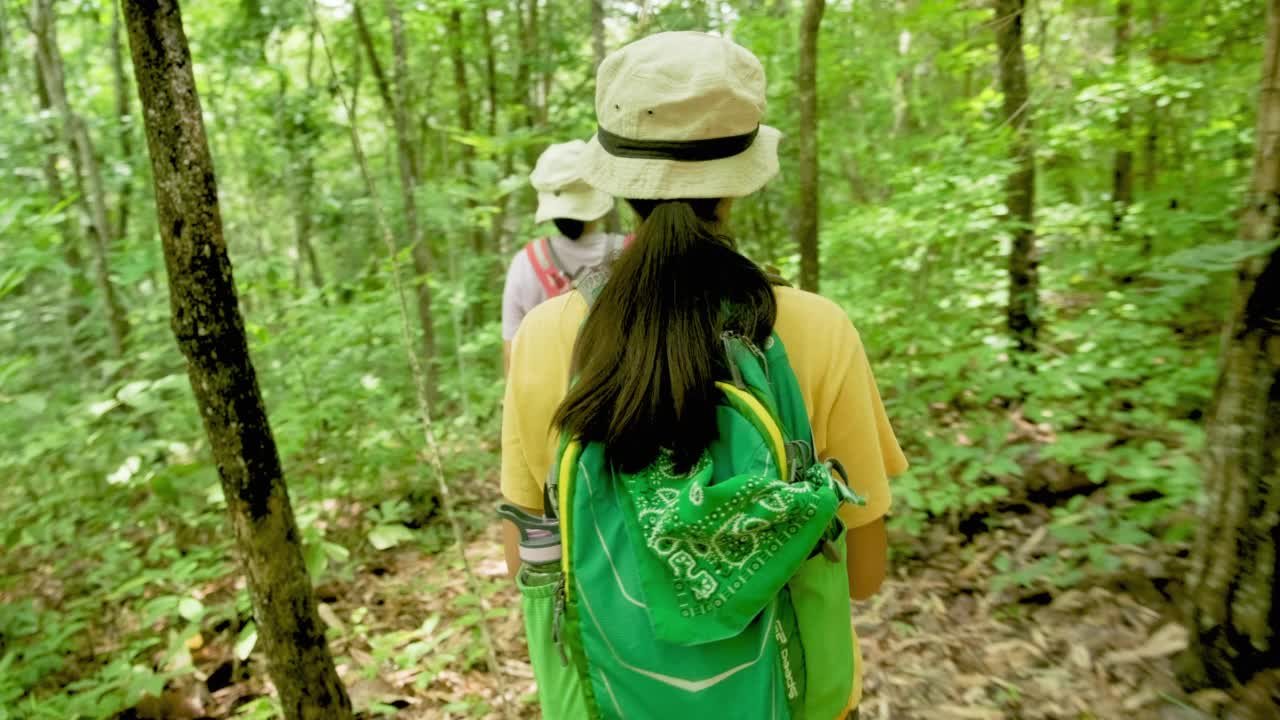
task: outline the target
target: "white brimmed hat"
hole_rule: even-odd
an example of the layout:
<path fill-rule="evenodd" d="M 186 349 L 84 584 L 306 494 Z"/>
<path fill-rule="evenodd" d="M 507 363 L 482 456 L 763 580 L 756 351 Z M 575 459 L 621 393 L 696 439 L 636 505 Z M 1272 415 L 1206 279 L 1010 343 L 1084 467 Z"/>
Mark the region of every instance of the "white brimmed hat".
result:
<path fill-rule="evenodd" d="M 614 205 L 613 197 L 584 182 L 581 173 L 582 156 L 587 144 L 579 139 L 565 143 L 554 144 L 547 148 L 538 159 L 530 178 L 531 183 L 538 192 L 538 204 L 535 220 L 539 223 L 558 218 L 564 218 L 590 222 L 607 214 Z"/>
<path fill-rule="evenodd" d="M 607 56 L 598 69 L 596 95 L 597 133 L 587 145 L 581 161 L 582 177 L 593 186 L 618 197 L 641 199 L 741 197 L 757 190 L 778 173 L 777 145 L 782 135 L 777 129 L 760 124 L 766 107 L 766 81 L 761 63 L 750 51 L 722 37 L 696 32 L 662 32 L 632 43 Z"/>

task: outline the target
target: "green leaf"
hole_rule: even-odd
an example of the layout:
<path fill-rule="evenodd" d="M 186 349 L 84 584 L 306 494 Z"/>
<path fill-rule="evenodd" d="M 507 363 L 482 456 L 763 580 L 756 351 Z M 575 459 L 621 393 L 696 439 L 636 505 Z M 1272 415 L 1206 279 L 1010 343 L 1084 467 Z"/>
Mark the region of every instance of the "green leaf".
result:
<path fill-rule="evenodd" d="M 344 562 L 348 560 L 350 556 L 350 551 L 345 547 L 339 544 L 327 541 L 322 541 L 320 545 L 323 549 L 326 555 L 332 560 L 336 562 Z"/>
<path fill-rule="evenodd" d="M 202 603 L 194 598 L 186 597 L 181 600 L 178 605 L 178 611 L 179 615 L 190 622 L 194 622 L 200 619 L 203 615 L 205 609 Z"/>
<path fill-rule="evenodd" d="M 328 568 L 328 557 L 322 545 L 318 543 L 306 543 L 304 547 L 304 560 L 308 574 L 313 582 L 318 581 L 320 577 L 324 575 Z"/>
<path fill-rule="evenodd" d="M 247 660 L 251 654 L 256 644 L 258 637 L 258 633 L 256 623 L 251 621 L 241 629 L 234 646 L 234 655 L 242 662 Z"/>
<path fill-rule="evenodd" d="M 404 526 L 399 524 L 392 525 L 380 525 L 369 531 L 368 538 L 371 544 L 378 550 L 385 550 L 414 539 L 413 532 Z"/>
<path fill-rule="evenodd" d="M 145 394 L 151 387 L 152 382 L 143 380 L 131 382 L 122 387 L 116 394 L 116 398 L 120 403 L 127 404 L 136 404 Z"/>

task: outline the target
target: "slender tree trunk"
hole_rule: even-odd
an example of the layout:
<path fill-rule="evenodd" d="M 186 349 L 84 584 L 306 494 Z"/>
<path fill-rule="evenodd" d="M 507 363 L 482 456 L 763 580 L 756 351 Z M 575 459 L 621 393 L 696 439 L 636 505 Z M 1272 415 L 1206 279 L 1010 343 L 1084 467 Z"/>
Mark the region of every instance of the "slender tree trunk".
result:
<path fill-rule="evenodd" d="M 463 133 L 469 135 L 474 132 L 474 119 L 463 44 L 465 36 L 461 9 L 455 7 L 449 14 L 447 21 L 454 84 L 457 97 L 459 127 Z M 473 183 L 473 171 L 474 149 L 469 143 L 463 143 L 460 154 L 461 176 L 469 188 Z M 480 256 L 485 252 L 483 234 L 478 227 L 471 227 L 470 222 L 467 230 L 473 252 Z M 466 205 L 469 212 L 476 206 L 474 200 L 468 199 Z"/>
<path fill-rule="evenodd" d="M 113 13 L 111 31 L 111 50 L 117 118 L 119 125 L 119 139 L 122 155 L 128 171 L 122 181 L 117 199 L 116 223 L 113 234 L 113 239 L 120 240 L 126 238 L 133 187 L 134 154 L 132 134 L 133 130 L 129 99 L 130 95 L 121 46 L 121 17 L 118 3 L 113 2 Z"/>
<path fill-rule="evenodd" d="M 1131 0 L 1116 0 L 1114 55 L 1117 74 L 1121 75 L 1124 92 L 1124 106 L 1117 121 L 1116 129 L 1120 139 L 1120 144 L 1114 155 L 1112 203 L 1113 218 L 1112 229 L 1118 231 L 1129 206 L 1132 202 L 1133 174 L 1133 153 L 1131 148 L 1133 129 L 1133 114 L 1131 106 L 1129 75 L 1130 57 L 1130 33 L 1132 10 Z"/>
<path fill-rule="evenodd" d="M 604 0 L 591 0 L 592 36 L 592 45 L 594 62 L 593 67 L 597 69 L 605 57 L 606 51 L 604 22 L 605 14 Z"/>
<path fill-rule="evenodd" d="M 363 47 L 369 60 L 371 71 L 375 79 L 375 83 L 384 106 L 385 111 L 389 114 L 394 115 L 395 107 L 386 75 L 379 57 L 359 2 L 354 2 L 353 7 L 358 39 Z"/>
<path fill-rule="evenodd" d="M 1009 209 L 1013 240 L 1009 261 L 1009 303 L 1006 322 L 1020 352 L 1027 353 L 1036 351 L 1039 327 L 1038 288 L 1038 266 L 1034 230 L 1035 168 L 1030 104 L 1023 48 L 1024 0 L 996 0 L 994 25 L 999 55 L 999 75 L 1003 98 L 1003 123 L 1012 129 L 1010 155 L 1016 167 L 1006 179 L 1006 204 Z"/>
<path fill-rule="evenodd" d="M 1193 686 L 1240 687 L 1262 671 L 1280 669 L 1280 457 L 1280 251 L 1273 248 L 1280 235 L 1280 0 L 1268 0 L 1267 40 L 1264 55 L 1253 178 L 1246 201 L 1240 237 L 1261 250 L 1239 268 L 1234 309 L 1223 339 L 1223 350 L 1212 412 L 1206 425 L 1206 510 L 1193 553 L 1187 598 L 1192 644 L 1182 666 L 1184 681 Z"/>
<path fill-rule="evenodd" d="M 10 44 L 8 14 L 6 2 L 0 2 L 0 81 L 7 80 L 9 72 L 10 60 Z"/>
<path fill-rule="evenodd" d="M 1159 156 L 1159 120 L 1161 112 L 1158 102 L 1158 98 L 1153 96 L 1148 102 L 1147 115 L 1147 124 L 1143 148 L 1143 190 L 1147 193 L 1153 192 L 1157 184 Z M 1159 37 L 1161 23 L 1158 3 L 1153 0 L 1148 3 L 1150 36 L 1154 38 L 1151 61 L 1158 76 L 1162 76 L 1164 71 L 1164 54 Z"/>
<path fill-rule="evenodd" d="M 488 103 L 487 132 L 490 137 L 496 137 L 498 130 L 499 106 L 499 88 L 496 64 L 496 50 L 494 42 L 492 23 L 489 13 L 489 6 L 487 2 L 480 7 L 481 18 L 482 38 L 485 48 L 485 77 Z M 502 256 L 503 234 L 511 200 L 510 194 L 506 194 L 497 199 L 497 210 L 491 217 L 488 242 L 490 248 L 496 249 Z M 508 150 L 503 153 L 503 177 L 509 177 L 513 171 L 512 153 Z"/>
<path fill-rule="evenodd" d="M 485 48 L 485 69 L 488 105 L 487 128 L 488 135 L 492 137 L 497 136 L 499 92 L 496 65 L 496 55 L 490 18 L 487 4 L 480 7 L 482 38 Z"/>
<path fill-rule="evenodd" d="M 106 203 L 106 195 L 99 166 L 84 122 L 72 109 L 67 97 L 62 63 L 57 41 L 55 18 L 51 0 L 33 0 L 38 62 L 50 100 L 61 117 L 66 144 L 71 148 L 70 154 L 82 205 L 90 218 L 95 283 L 102 298 L 113 355 L 118 358 L 124 357 L 129 329 L 127 316 L 110 277 L 108 251 L 111 234 Z"/>
<path fill-rule="evenodd" d="M 313 230 L 312 208 L 311 197 L 315 179 L 314 160 L 304 149 L 298 178 L 297 203 L 295 218 L 295 234 L 297 249 L 300 256 L 299 262 L 304 263 L 310 275 L 311 284 L 321 293 L 322 304 L 327 303 L 324 299 L 325 280 L 311 237 Z"/>
<path fill-rule="evenodd" d="M 901 65 L 896 75 L 893 91 L 894 113 L 893 136 L 901 137 L 913 129 L 915 124 L 911 104 L 912 83 L 914 70 L 909 61 L 912 37 L 911 31 L 904 29 L 899 32 L 898 39 L 898 54 Z M 904 11 L 906 6 L 901 6 Z"/>
<path fill-rule="evenodd" d="M 325 303 L 325 284 L 322 270 L 312 242 L 313 224 L 312 194 L 315 180 L 314 155 L 314 144 L 318 138 L 313 117 L 314 113 L 315 92 L 313 73 L 316 28 L 314 18 L 308 40 L 308 48 L 305 70 L 304 119 L 301 129 L 301 137 L 288 137 L 288 143 L 294 156 L 292 165 L 298 169 L 295 200 L 295 242 L 300 264 L 304 265 L 309 272 L 312 284 L 320 294 L 321 300 Z M 295 127 L 293 119 L 285 119 L 289 127 Z"/>
<path fill-rule="evenodd" d="M 553 94 L 552 88 L 557 60 L 555 55 L 556 47 L 556 35 L 554 10 L 556 5 L 555 0 L 547 0 L 542 21 L 541 33 L 545 40 L 539 55 L 542 61 L 541 92 L 542 124 L 549 124 L 550 112 L 550 105 Z"/>
<path fill-rule="evenodd" d="M 419 179 L 412 142 L 415 136 L 410 127 L 408 110 L 408 76 L 407 57 L 402 18 L 395 0 L 386 0 L 385 5 L 391 28 L 393 44 L 395 90 L 391 95 L 397 140 L 397 155 L 405 225 L 415 270 L 414 286 L 422 332 L 422 349 L 432 404 L 436 401 L 437 386 L 434 367 L 436 348 L 431 291 L 428 282 L 434 263 L 429 249 L 421 234 L 415 194 Z"/>
<path fill-rule="evenodd" d="M 593 59 L 593 71 L 597 71 L 606 56 L 606 47 L 604 19 L 606 15 L 605 0 L 591 0 L 592 41 Z M 610 210 L 605 219 L 605 231 L 612 233 L 620 232 L 621 226 L 620 214 L 616 203 Z"/>
<path fill-rule="evenodd" d="M 84 264 L 80 254 L 79 241 L 71 213 L 63 209 L 58 222 L 58 228 L 61 239 L 61 253 L 69 271 L 70 280 L 66 320 L 75 345 L 75 331 L 88 313 L 82 299 L 89 289 L 84 274 Z M 45 160 L 42 168 L 50 200 L 59 204 L 65 201 L 67 197 L 58 167 L 59 133 L 49 126 L 43 132 L 42 142 L 45 146 Z M 39 65 L 39 58 L 33 58 L 37 107 L 42 115 L 52 116 L 54 111 Z"/>
<path fill-rule="evenodd" d="M 516 77 L 511 99 L 522 107 L 522 120 L 526 128 L 533 130 L 537 125 L 536 102 L 532 79 L 532 66 L 537 50 L 535 35 L 527 20 L 524 3 L 536 4 L 536 0 L 516 0 L 515 17 L 520 47 L 520 56 L 517 64 Z M 534 165 L 537 155 L 536 149 L 528 146 L 525 150 L 525 158 L 530 168 Z M 536 9 L 532 11 L 536 18 Z"/>
<path fill-rule="evenodd" d="M 455 92 L 457 96 L 458 116 L 459 127 L 465 134 L 471 134 L 474 130 L 474 121 L 464 48 L 465 32 L 461 10 L 455 7 L 449 14 L 447 21 L 450 54 Z M 463 174 L 469 180 L 473 152 L 470 145 L 464 143 L 461 154 Z"/>
<path fill-rule="evenodd" d="M 171 324 L 179 346 L 187 360 L 191 384 L 216 461 L 241 562 L 247 580 L 269 669 L 287 719 L 351 719 L 352 709 L 328 651 L 280 463 L 249 354 L 222 228 L 215 177 L 192 70 L 192 63 L 177 0 L 125 0 L 125 14 L 154 176 L 156 204 L 170 288 Z"/>
<path fill-rule="evenodd" d="M 801 259 L 800 288 L 815 292 L 819 291 L 820 265 L 818 238 L 820 205 L 818 139 L 818 108 L 816 78 L 819 29 L 825 7 L 825 0 L 806 0 L 799 38 L 800 50 L 797 89 L 800 116 L 799 137 L 799 215 L 796 225 L 795 236 Z"/>
<path fill-rule="evenodd" d="M 542 86 L 541 79 L 548 61 L 540 36 L 539 7 L 540 0 L 527 0 L 529 9 L 528 26 L 527 30 L 533 59 L 536 63 L 536 68 L 530 79 L 528 90 L 530 101 L 530 107 L 538 124 L 545 127 L 547 120 L 547 115 L 545 105 L 546 99 L 541 92 Z"/>

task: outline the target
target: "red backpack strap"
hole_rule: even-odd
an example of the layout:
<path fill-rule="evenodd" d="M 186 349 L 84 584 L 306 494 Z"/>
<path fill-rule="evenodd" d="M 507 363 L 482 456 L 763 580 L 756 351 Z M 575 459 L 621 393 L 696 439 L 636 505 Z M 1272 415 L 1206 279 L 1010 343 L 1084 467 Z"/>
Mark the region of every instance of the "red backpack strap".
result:
<path fill-rule="evenodd" d="M 544 237 L 527 244 L 525 250 L 529 260 L 541 285 L 549 298 L 555 297 L 564 292 L 570 287 L 570 281 L 555 263 L 552 256 L 549 237 Z"/>

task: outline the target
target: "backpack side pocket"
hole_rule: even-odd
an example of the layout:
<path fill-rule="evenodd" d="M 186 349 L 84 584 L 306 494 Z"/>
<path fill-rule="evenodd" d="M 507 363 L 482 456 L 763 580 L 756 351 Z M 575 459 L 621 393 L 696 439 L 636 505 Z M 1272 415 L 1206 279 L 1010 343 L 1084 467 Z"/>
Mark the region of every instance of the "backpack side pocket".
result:
<path fill-rule="evenodd" d="M 834 522 L 839 531 L 830 542 L 836 558 L 820 552 L 805 562 L 788 583 L 804 650 L 805 664 L 805 690 L 803 708 L 798 720 L 828 720 L 842 716 L 848 709 L 854 692 L 855 654 L 846 562 L 845 527 L 837 518 Z"/>
<path fill-rule="evenodd" d="M 563 618 L 557 616 L 562 573 L 530 572 L 529 566 L 523 566 L 517 576 L 517 586 L 520 592 L 530 659 L 537 685 L 542 716 L 548 720 L 581 720 L 588 717 L 581 681 L 574 664 L 563 660 L 561 646 L 557 638 Z M 572 652 L 566 647 L 564 652 Z"/>

